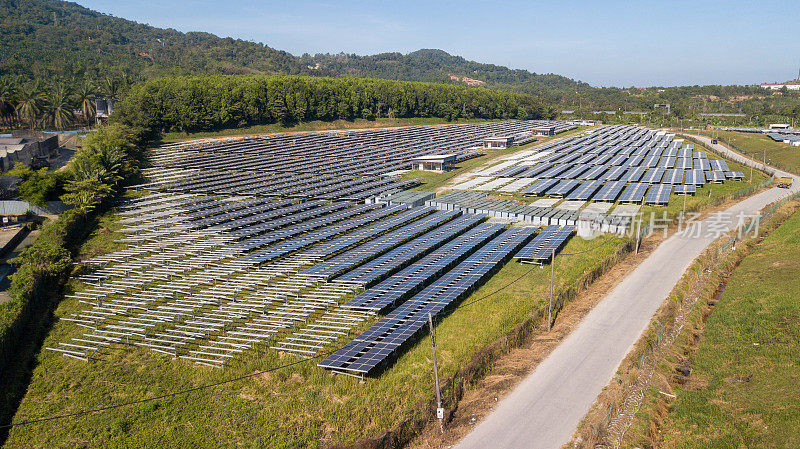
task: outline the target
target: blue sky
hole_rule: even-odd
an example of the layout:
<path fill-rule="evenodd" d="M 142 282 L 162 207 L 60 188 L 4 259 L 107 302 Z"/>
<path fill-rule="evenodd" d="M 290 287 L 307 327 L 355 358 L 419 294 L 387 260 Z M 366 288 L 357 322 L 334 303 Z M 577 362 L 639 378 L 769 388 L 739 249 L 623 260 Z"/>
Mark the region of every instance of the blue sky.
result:
<path fill-rule="evenodd" d="M 201 31 L 259 42 L 295 54 L 337 52 L 364 54 L 397 51 L 405 53 L 422 48 L 437 48 L 473 60 L 543 73 L 556 73 L 601 86 L 634 86 L 713 84 L 751 84 L 786 80 L 796 77 L 800 63 L 800 8 L 796 1 L 549 1 L 365 1 L 330 1 L 161 0 L 77 0 L 81 5 L 106 13 L 160 27 L 169 27 L 182 31 Z"/>

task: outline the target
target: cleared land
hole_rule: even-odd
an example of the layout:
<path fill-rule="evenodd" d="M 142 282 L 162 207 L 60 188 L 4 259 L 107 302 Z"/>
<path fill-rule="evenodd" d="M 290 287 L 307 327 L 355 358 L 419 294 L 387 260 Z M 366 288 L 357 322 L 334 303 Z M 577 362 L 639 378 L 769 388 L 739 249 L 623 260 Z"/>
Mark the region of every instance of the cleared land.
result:
<path fill-rule="evenodd" d="M 738 150 L 756 160 L 761 161 L 764 156 L 766 149 L 766 157 L 767 163 L 790 172 L 796 173 L 800 173 L 800 148 L 792 146 L 788 144 L 774 141 L 764 134 L 731 132 L 725 131 L 718 131 L 718 137 L 723 141 L 733 145 Z M 695 133 L 711 137 L 715 134 L 710 131 L 698 131 Z"/>
<path fill-rule="evenodd" d="M 253 447 L 322 447 L 335 443 L 352 443 L 368 437 L 376 437 L 399 422 L 421 412 L 418 404 L 432 397 L 429 341 L 423 339 L 402 355 L 394 365 L 379 377 L 361 384 L 357 379 L 345 376 L 334 376 L 308 361 L 293 367 L 161 401 L 131 406 L 93 415 L 13 428 L 6 447 L 86 447 L 126 445 L 172 447 L 229 447 L 241 445 Z M 222 370 L 166 359 L 139 348 L 117 350 L 106 360 L 90 363 L 68 359 L 50 351 L 41 352 L 30 388 L 17 413 L 17 420 L 63 413 L 154 396 L 248 374 L 299 359 L 278 356 L 272 351 L 244 355 L 240 362 Z M 511 287 L 476 304 L 456 311 L 437 326 L 437 350 L 441 377 L 451 377 L 481 348 L 500 337 L 546 303 L 549 285 L 549 269 L 535 269 Z M 596 251 L 573 257 L 570 264 L 556 265 L 557 291 L 597 265 L 624 242 L 618 238 L 603 237 L 615 241 Z M 464 302 L 468 302 L 493 292 L 529 270 L 532 266 L 510 262 Z M 83 333 L 77 326 L 62 321 L 56 324 L 43 346 L 50 346 Z M 604 240 L 585 241 L 574 237 L 563 251 L 576 252 L 595 246 Z M 60 318 L 80 309 L 75 300 L 66 299 L 55 312 Z"/>
<path fill-rule="evenodd" d="M 721 448 L 734 447 L 788 448 L 800 446 L 800 399 L 797 394 L 797 384 L 800 377 L 800 363 L 797 348 L 800 343 L 800 304 L 797 300 L 800 283 L 797 273 L 800 268 L 800 214 L 795 214 L 755 248 L 754 253 L 745 258 L 729 279 L 725 290 L 706 324 L 700 345 L 692 360 L 692 382 L 685 387 L 677 386 L 676 397 L 662 431 L 663 447 Z"/>

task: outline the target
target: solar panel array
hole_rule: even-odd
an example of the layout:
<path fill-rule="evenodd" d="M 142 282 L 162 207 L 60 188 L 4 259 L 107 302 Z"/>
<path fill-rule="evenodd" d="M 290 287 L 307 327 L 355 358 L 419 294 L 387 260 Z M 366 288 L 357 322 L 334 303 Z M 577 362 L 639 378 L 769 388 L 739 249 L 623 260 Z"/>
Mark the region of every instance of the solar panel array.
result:
<path fill-rule="evenodd" d="M 265 138 L 230 139 L 166 146 L 154 152 L 151 168 L 145 169 L 147 194 L 118 206 L 124 249 L 85 261 L 89 270 L 78 278 L 86 286 L 70 296 L 82 306 L 64 320 L 86 329 L 80 335 L 47 348 L 69 357 L 87 360 L 113 354 L 112 347 L 137 348 L 220 368 L 244 353 L 264 348 L 310 355 L 348 335 L 353 328 L 433 285 L 438 285 L 437 296 L 424 304 L 444 304 L 462 296 L 528 238 L 529 230 L 484 223 L 485 214 L 423 206 L 375 204 L 375 199 L 410 186 L 415 182 L 390 175 L 416 155 L 447 152 L 467 158 L 484 137 L 500 134 L 520 135 L 543 123 L 533 121 L 356 132 L 289 135 Z M 459 287 L 436 283 L 450 274 L 457 277 Z M 509 177 L 494 182 L 498 187 L 518 179 Z M 559 131 L 575 125 L 559 124 Z"/>
<path fill-rule="evenodd" d="M 464 297 L 533 235 L 534 228 L 511 228 L 492 240 L 444 275 L 412 297 L 342 348 L 320 362 L 318 366 L 338 371 L 366 374 L 383 364 L 405 344 L 421 331 L 426 325 L 429 313 L 433 315 L 443 313 Z"/>
<path fill-rule="evenodd" d="M 550 260 L 554 252 L 557 253 L 575 231 L 575 226 L 565 226 L 551 225 L 542 230 L 538 235 L 513 256 L 523 262 L 544 262 Z"/>
<path fill-rule="evenodd" d="M 508 192 L 517 192 L 528 195 L 591 201 L 615 201 L 611 194 L 619 193 L 621 188 L 617 181 L 627 184 L 631 190 L 622 194 L 626 202 L 644 202 L 647 188 L 637 184 L 651 185 L 660 192 L 668 188 L 657 185 L 686 185 L 701 186 L 706 182 L 722 182 L 726 179 L 741 179 L 741 177 L 727 176 L 728 166 L 724 160 L 709 160 L 706 151 L 694 151 L 694 145 L 685 143 L 671 134 L 628 125 L 613 125 L 599 127 L 581 135 L 570 137 L 536 148 L 536 153 L 502 163 L 499 170 L 487 169 L 480 173 L 484 176 L 477 187 L 467 180 L 454 188 Z M 525 179 L 524 183 L 515 183 L 512 178 Z M 500 177 L 509 178 L 500 183 L 494 181 Z M 690 192 L 694 190 L 681 188 L 681 192 Z M 657 205 L 666 204 L 659 201 Z"/>

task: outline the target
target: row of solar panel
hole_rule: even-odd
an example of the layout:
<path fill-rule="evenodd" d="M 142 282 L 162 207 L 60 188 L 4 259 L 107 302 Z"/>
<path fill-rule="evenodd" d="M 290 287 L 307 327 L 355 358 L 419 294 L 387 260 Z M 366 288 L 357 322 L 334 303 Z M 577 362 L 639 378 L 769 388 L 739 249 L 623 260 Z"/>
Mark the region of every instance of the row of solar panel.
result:
<path fill-rule="evenodd" d="M 445 244 L 426 256 L 375 285 L 346 303 L 343 307 L 359 310 L 367 310 L 379 312 L 392 307 L 427 285 L 443 273 L 462 261 L 474 251 L 494 237 L 504 229 L 504 225 L 483 223 Z"/>
<path fill-rule="evenodd" d="M 450 238 L 462 231 L 463 221 L 458 221 L 454 224 L 443 224 L 459 215 L 460 211 L 437 211 L 429 216 L 376 238 L 343 253 L 315 265 L 300 272 L 300 276 L 311 276 L 324 279 L 328 279 L 352 269 L 391 250 L 409 240 L 416 237 L 415 241 L 422 239 L 419 243 L 423 245 L 432 243 L 434 244 Z M 443 229 L 435 229 L 439 226 Z M 429 234 L 419 235 L 426 232 Z M 407 252 L 409 248 L 404 248 Z"/>
<path fill-rule="evenodd" d="M 550 260 L 555 253 L 557 253 L 575 231 L 575 226 L 566 226 L 550 225 L 543 230 L 532 240 L 513 256 L 523 262 L 545 262 Z"/>
<path fill-rule="evenodd" d="M 387 361 L 389 357 L 415 336 L 424 327 L 429 315 L 438 315 L 464 297 L 533 235 L 534 228 L 511 228 L 485 245 L 434 282 L 406 301 L 397 308 L 342 348 L 320 362 L 318 366 L 330 369 L 366 374 Z"/>

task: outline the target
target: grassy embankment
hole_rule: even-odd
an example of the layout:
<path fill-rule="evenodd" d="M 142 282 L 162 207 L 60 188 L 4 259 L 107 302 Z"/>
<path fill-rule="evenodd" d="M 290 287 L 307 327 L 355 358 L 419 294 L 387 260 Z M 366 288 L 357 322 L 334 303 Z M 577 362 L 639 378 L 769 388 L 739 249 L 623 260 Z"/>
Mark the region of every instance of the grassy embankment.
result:
<path fill-rule="evenodd" d="M 667 448 L 736 448 L 741 447 L 778 448 L 799 447 L 800 440 L 800 397 L 796 394 L 800 368 L 797 347 L 800 342 L 800 305 L 796 297 L 800 282 L 796 275 L 800 265 L 800 213 L 796 213 L 761 242 L 755 245 L 731 274 L 723 292 L 707 312 L 694 314 L 694 326 L 700 326 L 700 330 L 684 331 L 683 348 L 676 349 L 693 369 L 690 375 L 680 383 L 670 382 L 676 398 L 667 406 L 655 404 L 666 399 L 654 391 L 649 392 L 647 404 L 627 440 L 631 447 L 652 444 Z M 656 409 L 667 409 L 655 435 L 645 427 Z M 671 362 L 662 365 L 661 371 L 669 376 Z"/>
<path fill-rule="evenodd" d="M 737 150 L 756 160 L 761 161 L 766 157 L 767 164 L 795 173 L 800 173 L 800 147 L 794 147 L 789 144 L 780 142 L 776 142 L 764 134 L 731 132 L 725 131 L 696 131 L 696 133 L 704 136 L 712 137 L 716 132 L 721 143 L 726 143 L 732 146 Z"/>
<path fill-rule="evenodd" d="M 14 428 L 5 447 L 112 447 L 116 446 L 203 447 L 322 447 L 336 443 L 350 443 L 376 436 L 410 418 L 426 417 L 430 411 L 419 406 L 432 398 L 430 351 L 427 339 L 421 339 L 380 376 L 362 383 L 348 376 L 333 376 L 310 362 L 169 399 L 119 408 L 101 413 Z M 69 359 L 51 351 L 41 351 L 29 390 L 16 414 L 16 421 L 141 399 L 248 374 L 298 360 L 266 349 L 246 354 L 224 370 L 203 367 L 181 360 L 173 360 L 139 347 L 115 348 L 106 359 L 90 363 Z M 491 297 L 450 314 L 437 326 L 437 348 L 441 378 L 452 377 L 480 351 L 545 306 L 549 287 L 549 269 L 536 269 L 515 283 Z M 573 238 L 564 251 L 577 252 L 597 245 L 607 238 L 613 241 L 599 249 L 569 259 L 569 263 L 556 263 L 557 291 L 567 289 L 583 274 L 595 268 L 623 244 L 623 240 L 607 237 L 591 241 Z M 532 268 L 512 261 L 465 301 L 482 297 L 506 285 Z M 57 321 L 43 345 L 47 347 L 80 335 L 87 330 L 65 321 Z M 101 231 L 84 244 L 83 255 L 107 246 L 108 235 Z M 72 299 L 64 299 L 55 312 L 59 318 L 86 308 Z M 67 288 L 81 288 L 73 280 Z M 105 216 L 102 221 L 114 228 Z"/>

